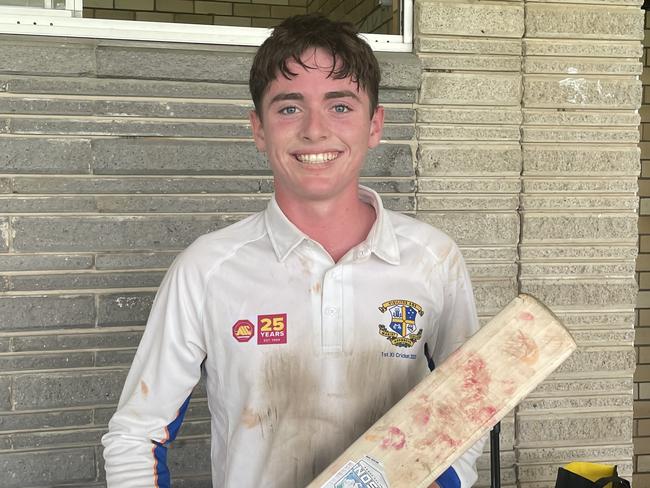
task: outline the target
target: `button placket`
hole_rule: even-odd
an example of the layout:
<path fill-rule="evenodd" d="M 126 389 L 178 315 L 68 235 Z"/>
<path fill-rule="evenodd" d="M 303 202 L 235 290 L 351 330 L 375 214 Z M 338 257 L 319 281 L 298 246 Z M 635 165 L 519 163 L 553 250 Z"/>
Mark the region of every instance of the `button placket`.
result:
<path fill-rule="evenodd" d="M 301 244 L 300 253 L 310 264 L 309 269 L 302 272 L 308 274 L 305 284 L 310 288 L 310 293 L 311 303 L 310 303 L 312 334 L 312 344 L 317 354 L 324 351 L 325 347 L 325 324 L 324 320 L 325 316 L 324 311 L 326 300 L 326 279 L 327 271 L 331 264 L 329 256 L 324 254 L 324 250 L 316 243 L 307 239 Z"/>
<path fill-rule="evenodd" d="M 325 275 L 323 281 L 322 306 L 322 344 L 324 352 L 338 352 L 342 351 L 343 341 L 341 309 L 342 303 L 342 289 L 340 265 L 329 270 Z"/>

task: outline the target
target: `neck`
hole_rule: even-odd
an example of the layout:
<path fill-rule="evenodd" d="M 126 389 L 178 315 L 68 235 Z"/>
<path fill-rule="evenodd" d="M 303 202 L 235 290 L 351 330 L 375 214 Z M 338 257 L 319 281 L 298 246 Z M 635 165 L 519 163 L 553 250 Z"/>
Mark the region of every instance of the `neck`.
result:
<path fill-rule="evenodd" d="M 279 206 L 292 223 L 313 240 L 321 244 L 336 263 L 352 248 L 365 240 L 376 218 L 374 208 L 369 204 L 360 200 L 357 192 L 346 199 L 342 197 L 332 200 L 303 202 L 298 206 L 286 201 L 279 195 L 275 195 Z"/>

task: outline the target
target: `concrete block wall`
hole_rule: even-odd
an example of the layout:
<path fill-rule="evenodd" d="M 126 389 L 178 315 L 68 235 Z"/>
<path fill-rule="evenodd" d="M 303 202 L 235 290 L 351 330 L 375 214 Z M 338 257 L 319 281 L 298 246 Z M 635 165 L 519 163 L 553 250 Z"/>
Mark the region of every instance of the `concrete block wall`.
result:
<path fill-rule="evenodd" d="M 416 52 L 424 66 L 418 111 L 418 216 L 448 231 L 463 247 L 473 276 L 480 315 L 486 319 L 518 291 L 530 293 L 545 301 L 568 324 L 580 347 L 578 352 L 514 411 L 512 435 L 502 452 L 502 480 L 508 485 L 532 488 L 553 487 L 558 466 L 575 459 L 616 463 L 623 476 L 632 476 L 632 377 L 634 369 L 634 307 L 637 288 L 634 277 L 637 235 L 638 109 L 641 100 L 640 63 L 643 17 L 639 1 L 487 1 L 416 1 Z"/>
<path fill-rule="evenodd" d="M 412 214 L 445 230 L 459 242 L 470 267 L 482 321 L 486 320 L 519 291 L 531 292 L 549 303 L 571 328 L 581 350 L 502 422 L 502 486 L 552 487 L 557 466 L 574 459 L 616 462 L 625 476 L 632 475 L 632 388 L 637 204 L 636 195 L 639 155 L 637 143 L 642 16 L 637 0 L 572 1 L 416 1 L 415 5 L 416 54 L 379 54 L 384 76 L 381 98 L 388 115 L 384 144 L 371 155 L 362 180 L 382 193 L 389 207 Z M 0 487 L 104 486 L 99 440 L 112 413 L 158 283 L 175 254 L 198 235 L 220 227 L 263 207 L 272 189 L 269 171 L 250 139 L 246 115 L 251 106 L 245 80 L 253 48 L 0 36 L 0 267 Z M 177 487 L 208 487 L 208 414 L 203 389 L 199 384 L 179 439 L 169 454 Z M 480 486 L 489 486 L 488 454 L 479 461 Z"/>
<path fill-rule="evenodd" d="M 521 120 L 521 37 L 523 33 L 523 7 L 522 3 L 417 2 L 415 12 L 416 50 L 423 67 L 418 113 L 418 217 L 446 231 L 459 243 L 469 266 L 481 320 L 486 320 L 517 295 L 517 247 L 519 239 L 519 206 L 521 154 L 519 135 Z M 501 479 L 503 486 L 515 486 L 517 478 L 516 468 L 514 415 L 508 415 L 501 425 Z M 479 463 L 481 486 L 490 486 L 488 448 Z"/>
<path fill-rule="evenodd" d="M 639 61 L 643 28 L 642 2 L 626 0 L 543 2 L 525 1 L 525 20 L 522 109 L 524 118 L 521 132 L 522 152 L 521 236 L 519 248 L 519 287 L 543 300 L 562 318 L 575 336 L 580 349 L 539 389 L 517 409 L 516 420 L 519 481 L 522 487 L 553 486 L 557 465 L 575 459 L 617 464 L 622 475 L 632 476 L 632 377 L 635 366 L 633 342 L 634 310 L 637 288 L 633 273 L 637 243 L 637 179 L 639 171 L 638 131 L 642 65 Z"/>
<path fill-rule="evenodd" d="M 526 33 L 524 37 L 522 148 L 523 152 L 521 213 L 520 290 L 534 294 L 551 306 L 572 331 L 580 348 L 549 381 L 517 409 L 519 476 L 522 486 L 535 487 L 555 476 L 555 464 L 567 461 L 567 457 L 617 464 L 621 474 L 630 478 L 633 469 L 630 456 L 632 446 L 631 381 L 635 365 L 633 342 L 634 310 L 637 288 L 633 273 L 637 236 L 637 210 L 636 181 L 639 170 L 638 130 L 641 95 L 640 42 L 643 38 L 643 13 L 638 9 L 641 2 L 621 1 L 549 3 L 529 0 L 526 5 Z"/>
<path fill-rule="evenodd" d="M 637 365 L 635 376 L 634 427 L 634 443 L 635 447 L 634 480 L 637 486 L 650 485 L 650 317 L 650 248 L 650 183 L 650 94 L 648 86 L 650 82 L 650 67 L 648 53 L 650 46 L 650 17 L 646 11 L 645 24 L 645 33 L 643 62 L 644 68 L 642 77 L 643 89 L 643 104 L 640 110 L 641 120 L 641 174 L 638 182 L 640 199 L 639 220 L 639 254 L 637 260 L 637 275 L 639 286 L 639 294 L 637 302 L 637 319 L 635 340 Z"/>
<path fill-rule="evenodd" d="M 0 485 L 4 488 L 45 487 L 62 484 L 84 488 L 104 486 L 99 440 L 114 409 L 156 289 L 172 258 L 197 236 L 223 226 L 265 206 L 273 187 L 265 159 L 254 149 L 247 117 L 251 106 L 247 85 L 248 72 L 254 49 L 110 41 L 58 39 L 0 36 L 0 247 Z M 381 100 L 388 110 L 384 145 L 373 152 L 364 173 L 364 182 L 384 194 L 388 207 L 415 214 L 415 104 L 421 66 L 415 56 L 380 55 L 384 78 Z M 209 416 L 203 388 L 199 385 L 179 438 L 169 453 L 176 487 L 209 487 Z"/>

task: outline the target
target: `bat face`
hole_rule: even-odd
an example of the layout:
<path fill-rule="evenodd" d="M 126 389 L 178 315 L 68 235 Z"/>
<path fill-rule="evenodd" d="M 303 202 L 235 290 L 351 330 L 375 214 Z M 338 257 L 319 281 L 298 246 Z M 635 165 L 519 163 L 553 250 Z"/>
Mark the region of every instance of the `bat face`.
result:
<path fill-rule="evenodd" d="M 520 295 L 414 388 L 344 452 L 335 462 L 310 484 L 307 488 L 427 488 L 450 465 L 485 434 L 568 357 L 577 347 L 567 330 L 546 307 L 529 295 Z"/>

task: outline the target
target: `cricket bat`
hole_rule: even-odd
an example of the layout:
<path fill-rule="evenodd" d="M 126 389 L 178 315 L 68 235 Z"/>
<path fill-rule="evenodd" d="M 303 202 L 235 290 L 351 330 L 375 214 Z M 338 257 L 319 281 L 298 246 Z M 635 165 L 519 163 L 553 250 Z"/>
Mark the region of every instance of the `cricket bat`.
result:
<path fill-rule="evenodd" d="M 426 488 L 461 455 L 484 435 L 567 358 L 577 348 L 574 340 L 554 314 L 532 296 L 520 294 L 464 344 L 416 386 L 346 450 L 306 488 Z"/>

